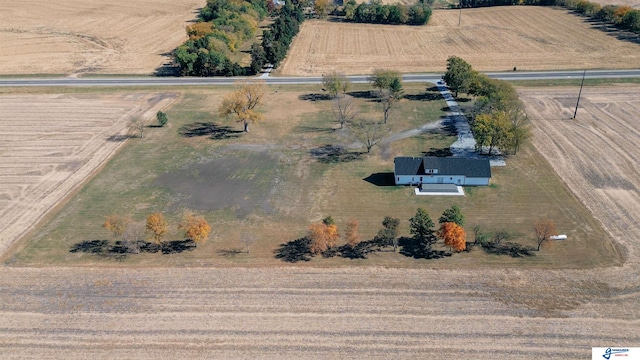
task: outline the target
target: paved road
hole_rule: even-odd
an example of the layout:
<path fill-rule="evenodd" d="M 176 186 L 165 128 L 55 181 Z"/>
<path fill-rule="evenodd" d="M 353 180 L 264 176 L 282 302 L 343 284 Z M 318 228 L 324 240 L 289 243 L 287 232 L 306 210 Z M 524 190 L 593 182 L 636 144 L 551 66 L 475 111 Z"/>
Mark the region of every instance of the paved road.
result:
<path fill-rule="evenodd" d="M 68 77 L 64 78 L 0 78 L 0 87 L 16 87 L 43 86 L 47 87 L 68 86 L 183 86 L 206 85 L 229 85 L 247 78 L 226 78 L 222 77 L 204 78 L 180 77 L 117 77 L 101 78 L 95 77 L 85 78 Z M 487 73 L 489 77 L 505 80 L 539 80 L 562 79 L 577 79 L 582 77 L 583 71 L 545 71 L 541 72 L 517 72 Z M 586 77 L 590 79 L 599 78 L 640 78 L 640 68 L 631 70 L 597 70 L 587 71 Z M 323 81 L 321 77 L 259 77 L 269 84 L 278 85 L 288 85 L 319 84 Z M 402 77 L 404 82 L 434 82 L 440 79 L 443 74 L 435 73 L 425 73 L 423 74 L 407 74 Z M 353 83 L 367 83 L 367 76 L 349 76 Z"/>

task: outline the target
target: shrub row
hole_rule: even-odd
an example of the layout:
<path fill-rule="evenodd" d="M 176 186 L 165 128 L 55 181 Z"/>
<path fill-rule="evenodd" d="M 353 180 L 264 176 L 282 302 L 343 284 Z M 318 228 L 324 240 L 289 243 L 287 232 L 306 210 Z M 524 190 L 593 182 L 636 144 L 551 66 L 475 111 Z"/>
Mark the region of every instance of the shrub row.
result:
<path fill-rule="evenodd" d="M 353 0 L 349 0 L 344 7 L 344 15 L 347 20 L 362 23 L 391 24 L 399 24 L 424 25 L 428 22 L 432 12 L 430 6 L 423 1 L 419 1 L 415 4 L 408 7 L 402 4 L 384 5 L 378 1 L 366 2 L 358 4 Z"/>
<path fill-rule="evenodd" d="M 304 14 L 300 6 L 294 6 L 291 2 L 287 2 L 286 5 L 281 8 L 279 17 L 271 24 L 270 29 L 263 32 L 261 45 L 255 44 L 251 50 L 252 62 L 251 67 L 252 71 L 257 72 L 267 63 L 271 63 L 275 68 L 284 59 L 288 51 L 292 41 L 299 31 L 300 25 L 304 19 Z"/>

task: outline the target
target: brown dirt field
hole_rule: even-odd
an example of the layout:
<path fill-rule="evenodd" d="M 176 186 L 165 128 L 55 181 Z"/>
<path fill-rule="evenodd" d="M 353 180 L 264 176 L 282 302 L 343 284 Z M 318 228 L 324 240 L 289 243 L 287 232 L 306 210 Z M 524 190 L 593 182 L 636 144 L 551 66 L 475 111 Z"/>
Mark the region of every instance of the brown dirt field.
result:
<path fill-rule="evenodd" d="M 369 74 L 376 68 L 384 68 L 407 72 L 445 71 L 446 59 L 452 55 L 461 56 L 478 70 L 487 71 L 501 71 L 512 70 L 514 66 L 521 70 L 546 70 L 559 69 L 640 68 L 640 45 L 619 40 L 614 36 L 593 28 L 581 18 L 570 14 L 564 10 L 540 7 L 513 6 L 476 9 L 464 9 L 462 13 L 462 25 L 458 26 L 458 11 L 435 10 L 429 25 L 421 27 L 341 23 L 322 21 L 305 21 L 278 73 L 292 76 L 319 75 L 335 70 L 350 74 Z"/>
<path fill-rule="evenodd" d="M 2 171 L 0 177 L 0 253 L 5 251 L 15 240 L 24 234 L 52 208 L 73 191 L 80 184 L 88 179 L 124 142 L 123 137 L 127 132 L 128 120 L 134 117 L 142 117 L 148 120 L 155 119 L 155 114 L 159 109 L 164 108 L 176 98 L 175 94 L 140 94 L 121 95 L 0 95 L 0 111 L 3 115 L 0 121 L 0 167 Z"/>
<path fill-rule="evenodd" d="M 520 91 L 534 125 L 535 146 L 544 155 L 555 170 L 616 240 L 624 246 L 630 259 L 637 259 L 640 236 L 640 167 L 640 152 L 638 146 L 640 142 L 640 123 L 636 120 L 640 110 L 640 86 L 618 86 L 614 87 L 586 87 L 583 91 L 576 119 L 572 119 L 578 92 L 577 88 L 524 89 Z"/>
<path fill-rule="evenodd" d="M 134 0 L 130 1 L 116 0 L 58 0 L 54 1 L 32 0 L 4 0 L 0 14 L 0 74 L 62 74 L 85 73 L 150 74 L 170 59 L 164 54 L 171 51 L 186 39 L 185 26 L 197 16 L 197 8 L 204 5 L 204 1 L 192 0 Z"/>

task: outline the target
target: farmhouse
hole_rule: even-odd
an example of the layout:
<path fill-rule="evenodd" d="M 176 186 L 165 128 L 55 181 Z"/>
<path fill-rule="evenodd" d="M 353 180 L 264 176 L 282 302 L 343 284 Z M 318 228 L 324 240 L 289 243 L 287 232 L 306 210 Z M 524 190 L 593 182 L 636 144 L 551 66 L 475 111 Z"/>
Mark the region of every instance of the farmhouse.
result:
<path fill-rule="evenodd" d="M 396 185 L 444 184 L 452 184 L 464 186 L 484 186 L 488 185 L 491 177 L 491 171 L 490 164 L 488 159 L 472 159 L 453 157 L 398 157 L 394 159 L 394 179 Z"/>

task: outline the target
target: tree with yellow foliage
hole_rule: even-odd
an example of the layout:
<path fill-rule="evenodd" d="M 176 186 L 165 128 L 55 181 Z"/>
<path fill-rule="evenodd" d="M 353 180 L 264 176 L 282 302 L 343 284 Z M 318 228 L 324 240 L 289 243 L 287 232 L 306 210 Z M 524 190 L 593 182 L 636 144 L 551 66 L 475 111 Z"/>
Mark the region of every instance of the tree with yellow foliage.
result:
<path fill-rule="evenodd" d="M 347 226 L 345 232 L 345 239 L 347 243 L 347 245 L 353 248 L 354 247 L 359 243 L 361 239 L 361 235 L 359 233 L 359 224 L 357 220 L 352 220 L 347 223 Z"/>
<path fill-rule="evenodd" d="M 146 230 L 150 232 L 152 237 L 156 242 L 156 243 L 161 244 L 162 238 L 166 233 L 168 228 L 167 223 L 163 214 L 161 213 L 153 213 L 148 216 L 146 222 Z"/>
<path fill-rule="evenodd" d="M 321 222 L 310 224 L 308 236 L 310 243 L 310 250 L 312 254 L 320 254 L 335 246 L 339 237 L 338 229 L 331 217 L 327 217 Z"/>
<path fill-rule="evenodd" d="M 207 239 L 211 231 L 211 227 L 207 222 L 202 216 L 197 216 L 190 212 L 187 212 L 183 217 L 182 222 L 178 225 L 178 229 L 184 230 L 185 237 L 194 241 L 196 244 L 203 241 Z"/>
<path fill-rule="evenodd" d="M 263 83 L 257 82 L 251 83 L 247 82 L 241 84 L 236 90 L 225 97 L 218 109 L 219 114 L 223 117 L 232 117 L 238 122 L 243 122 L 244 126 L 244 132 L 249 132 L 249 123 L 262 120 L 263 116 L 256 108 L 262 104 L 265 92 L 265 87 Z"/>
<path fill-rule="evenodd" d="M 127 227 L 131 220 L 128 216 L 123 216 L 114 214 L 106 217 L 102 227 L 106 229 L 112 233 L 115 237 L 120 238 L 122 237 Z"/>
<path fill-rule="evenodd" d="M 437 232 L 437 236 L 444 241 L 445 245 L 447 245 L 457 252 L 462 251 L 466 249 L 466 234 L 463 228 L 454 222 L 443 222 Z"/>

